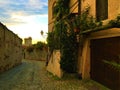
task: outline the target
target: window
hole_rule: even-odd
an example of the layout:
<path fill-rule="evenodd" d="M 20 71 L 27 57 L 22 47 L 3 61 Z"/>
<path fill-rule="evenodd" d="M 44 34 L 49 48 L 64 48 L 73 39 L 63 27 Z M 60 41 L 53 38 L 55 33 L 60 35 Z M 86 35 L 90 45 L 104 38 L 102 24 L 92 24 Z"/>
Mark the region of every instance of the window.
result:
<path fill-rule="evenodd" d="M 97 21 L 104 20 L 108 18 L 108 0 L 96 0 L 96 15 Z"/>

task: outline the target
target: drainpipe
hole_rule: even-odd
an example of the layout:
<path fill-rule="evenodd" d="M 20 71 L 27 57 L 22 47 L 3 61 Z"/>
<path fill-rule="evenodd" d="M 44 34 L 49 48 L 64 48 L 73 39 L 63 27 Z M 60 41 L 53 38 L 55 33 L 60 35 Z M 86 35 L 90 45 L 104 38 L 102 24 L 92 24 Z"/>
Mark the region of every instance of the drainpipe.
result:
<path fill-rule="evenodd" d="M 78 17 L 80 23 L 81 15 L 81 0 L 78 0 L 78 15 L 79 19 Z M 78 40 L 81 36 L 81 35 L 78 34 L 79 36 Z M 82 32 L 80 29 L 80 33 Z M 80 28 L 80 26 L 78 27 Z"/>
<path fill-rule="evenodd" d="M 78 17 L 79 21 L 80 23 L 81 15 L 80 17 L 81 13 L 81 0 L 78 0 L 78 15 L 79 19 Z M 77 36 L 78 37 L 78 41 L 79 43 L 80 34 L 79 36 L 79 32 Z M 80 26 L 79 27 L 80 29 Z M 81 33 L 81 30 L 80 31 Z"/>
<path fill-rule="evenodd" d="M 79 43 L 78 50 L 79 50 L 78 53 L 78 63 L 79 63 L 80 58 L 82 55 L 82 49 L 83 45 L 82 41 L 83 35 L 79 35 L 78 33 L 80 41 Z M 81 16 L 81 0 L 78 0 L 78 12 L 79 22 L 81 18 L 80 14 Z M 82 79 L 82 70 L 81 72 L 82 68 L 81 64 L 78 64 L 78 76 L 79 79 Z M 80 32 L 82 32 L 81 29 Z M 80 62 L 81 62 L 81 61 L 80 60 Z M 80 68 L 79 69 L 79 67 L 80 67 Z"/>
<path fill-rule="evenodd" d="M 80 17 L 81 13 L 81 0 L 78 0 L 78 14 Z"/>

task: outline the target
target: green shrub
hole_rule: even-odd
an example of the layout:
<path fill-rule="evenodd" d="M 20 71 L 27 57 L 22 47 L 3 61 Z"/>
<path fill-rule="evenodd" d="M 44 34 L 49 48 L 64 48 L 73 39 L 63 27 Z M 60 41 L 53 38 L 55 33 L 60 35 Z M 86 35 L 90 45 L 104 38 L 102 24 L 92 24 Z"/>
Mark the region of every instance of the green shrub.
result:
<path fill-rule="evenodd" d="M 112 25 L 110 26 L 112 27 L 116 27 L 120 28 L 120 15 L 118 15 L 115 20 L 110 20 L 108 24 Z"/>
<path fill-rule="evenodd" d="M 34 49 L 34 47 L 32 46 L 28 46 L 30 47 L 27 47 L 26 51 L 27 49 L 27 52 L 32 53 Z"/>

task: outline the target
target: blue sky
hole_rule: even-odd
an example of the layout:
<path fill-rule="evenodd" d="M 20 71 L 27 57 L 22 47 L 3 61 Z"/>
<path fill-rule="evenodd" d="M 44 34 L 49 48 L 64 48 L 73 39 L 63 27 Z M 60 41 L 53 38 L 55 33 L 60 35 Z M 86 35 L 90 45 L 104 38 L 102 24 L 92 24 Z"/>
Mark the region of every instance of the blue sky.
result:
<path fill-rule="evenodd" d="M 23 39 L 29 37 L 30 35 L 33 39 L 33 41 L 34 43 L 38 41 L 44 41 L 46 36 L 46 34 L 48 30 L 48 0 L 0 0 L 0 22 L 1 22 L 5 25 L 12 31 Z M 41 36 L 40 33 L 41 30 L 45 31 L 44 32 L 44 36 Z"/>

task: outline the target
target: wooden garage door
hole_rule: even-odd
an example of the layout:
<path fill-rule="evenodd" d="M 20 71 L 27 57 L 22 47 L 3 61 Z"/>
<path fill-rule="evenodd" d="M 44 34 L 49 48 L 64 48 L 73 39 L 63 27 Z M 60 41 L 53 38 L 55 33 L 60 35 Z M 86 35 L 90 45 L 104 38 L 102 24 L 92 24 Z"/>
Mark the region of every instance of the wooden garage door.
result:
<path fill-rule="evenodd" d="M 97 39 L 91 40 L 91 78 L 96 81 L 108 87 L 109 88 L 111 88 L 113 90 L 120 90 L 120 71 L 117 70 L 109 65 L 104 63 L 103 60 L 114 61 L 120 64 L 120 37 L 113 37 L 115 38 L 111 38 Z"/>

